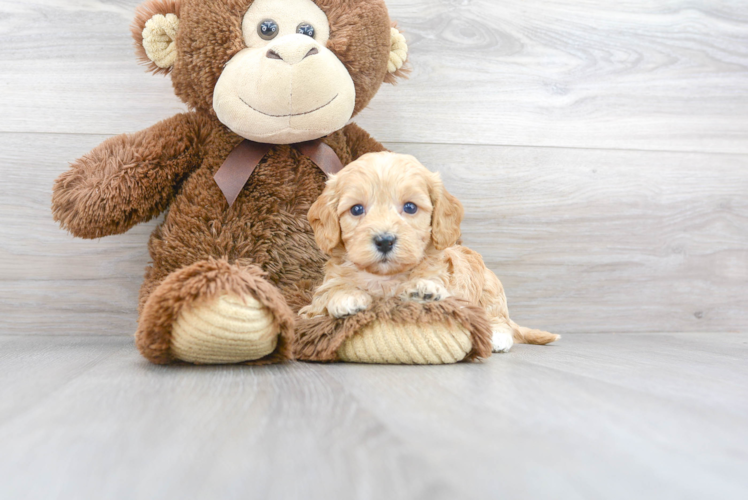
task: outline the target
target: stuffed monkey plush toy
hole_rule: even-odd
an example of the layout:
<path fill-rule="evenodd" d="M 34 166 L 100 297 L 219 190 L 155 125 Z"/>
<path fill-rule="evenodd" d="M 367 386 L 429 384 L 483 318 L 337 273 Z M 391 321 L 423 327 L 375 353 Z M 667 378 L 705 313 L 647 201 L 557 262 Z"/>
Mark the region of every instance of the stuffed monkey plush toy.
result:
<path fill-rule="evenodd" d="M 147 268 L 140 295 L 137 347 L 148 360 L 161 364 L 178 360 L 195 363 L 279 362 L 291 356 L 295 312 L 309 300 L 309 287 L 321 280 L 325 256 L 318 250 L 306 214 L 323 189 L 327 175 L 364 154 L 385 149 L 349 120 L 367 106 L 383 82 L 393 83 L 401 74 L 408 53 L 403 36 L 394 28 L 383 0 L 150 0 L 139 8 L 133 29 L 139 53 L 152 71 L 171 75 L 175 94 L 189 106 L 189 112 L 172 117 L 140 132 L 112 137 L 79 160 L 55 181 L 52 213 L 61 226 L 80 238 L 96 238 L 121 233 L 166 211 L 164 222 L 152 233 L 149 248 L 152 264 Z"/>

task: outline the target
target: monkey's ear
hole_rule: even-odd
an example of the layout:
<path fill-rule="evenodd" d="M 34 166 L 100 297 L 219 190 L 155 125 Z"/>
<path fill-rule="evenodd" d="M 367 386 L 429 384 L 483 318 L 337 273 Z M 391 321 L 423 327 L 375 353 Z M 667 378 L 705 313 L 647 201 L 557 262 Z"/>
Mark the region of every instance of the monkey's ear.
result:
<path fill-rule="evenodd" d="M 406 78 L 409 70 L 406 64 L 408 60 L 408 47 L 407 42 L 404 36 L 398 29 L 394 22 L 391 31 L 390 52 L 387 71 L 384 82 L 392 84 L 397 83 L 397 78 Z"/>
<path fill-rule="evenodd" d="M 326 187 L 323 192 L 317 200 L 311 207 L 308 213 L 308 219 L 314 231 L 315 236 L 315 240 L 320 249 L 329 256 L 335 248 L 341 244 L 341 230 L 337 213 L 337 197 L 335 194 L 335 178 L 333 175 L 328 182 Z"/>
<path fill-rule="evenodd" d="M 432 219 L 432 241 L 436 249 L 443 250 L 456 244 L 461 236 L 461 232 L 460 225 L 464 216 L 464 209 L 460 201 L 455 197 L 446 191 L 439 175 L 435 173 L 431 185 L 431 194 L 433 206 Z"/>
<path fill-rule="evenodd" d="M 179 26 L 180 0 L 149 0 L 138 7 L 135 19 L 131 27 L 132 36 L 135 40 L 138 58 L 147 65 L 149 70 L 155 73 L 169 73 L 177 58 L 176 38 Z"/>

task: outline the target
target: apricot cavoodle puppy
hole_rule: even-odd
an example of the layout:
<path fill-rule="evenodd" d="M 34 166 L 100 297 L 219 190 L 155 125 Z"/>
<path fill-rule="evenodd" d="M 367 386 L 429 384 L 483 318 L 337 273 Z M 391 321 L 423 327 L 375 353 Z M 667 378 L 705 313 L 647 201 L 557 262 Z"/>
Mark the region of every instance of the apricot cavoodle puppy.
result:
<path fill-rule="evenodd" d="M 330 256 L 323 284 L 316 290 L 313 302 L 299 313 L 307 317 L 328 314 L 339 319 L 369 308 L 373 297 L 399 297 L 406 300 L 437 301 L 453 296 L 478 304 L 485 309 L 492 324 L 494 352 L 507 352 L 514 343 L 546 344 L 559 339 L 558 335 L 519 326 L 509 318 L 505 294 L 498 278 L 485 265 L 479 254 L 459 244 L 461 223 L 464 211 L 460 202 L 445 190 L 439 175 L 428 170 L 411 156 L 388 153 L 372 153 L 363 156 L 328 181 L 324 192 L 311 208 L 308 215 L 318 246 Z"/>

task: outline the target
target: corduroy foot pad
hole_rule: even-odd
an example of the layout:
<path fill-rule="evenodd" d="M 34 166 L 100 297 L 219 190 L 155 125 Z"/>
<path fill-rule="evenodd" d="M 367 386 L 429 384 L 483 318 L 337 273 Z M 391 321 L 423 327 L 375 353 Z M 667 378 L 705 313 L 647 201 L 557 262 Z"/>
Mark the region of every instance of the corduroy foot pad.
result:
<path fill-rule="evenodd" d="M 466 302 L 451 298 L 440 302 L 422 304 L 417 302 L 394 299 L 375 302 L 368 310 L 344 319 L 337 319 L 327 316 L 298 319 L 296 331 L 295 355 L 298 360 L 329 362 L 337 361 L 382 364 L 416 364 L 421 365 L 448 364 L 463 361 L 473 361 L 491 356 L 491 329 L 483 310 Z"/>
<path fill-rule="evenodd" d="M 210 302 L 191 308 L 184 308 L 173 326 L 171 351 L 176 358 L 187 362 L 203 364 L 234 363 L 262 358 L 274 352 L 278 343 L 279 329 L 274 323 L 274 315 L 258 301 L 251 297 L 240 298 L 232 295 L 224 295 Z"/>
<path fill-rule="evenodd" d="M 255 266 L 242 266 L 222 260 L 207 259 L 173 272 L 151 292 L 142 310 L 136 335 L 136 344 L 141 353 L 153 363 L 162 364 L 181 362 L 204 364 L 246 363 L 259 364 L 276 363 L 289 359 L 292 353 L 294 316 L 278 289 L 264 279 L 264 273 Z"/>

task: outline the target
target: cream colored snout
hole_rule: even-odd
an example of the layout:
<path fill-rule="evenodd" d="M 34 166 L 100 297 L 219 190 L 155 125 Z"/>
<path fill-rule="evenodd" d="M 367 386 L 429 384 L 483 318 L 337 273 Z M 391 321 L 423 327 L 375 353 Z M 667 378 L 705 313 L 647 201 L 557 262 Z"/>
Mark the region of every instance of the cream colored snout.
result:
<path fill-rule="evenodd" d="M 341 129 L 353 115 L 355 104 L 355 89 L 353 81 L 345 66 L 331 51 L 311 37 L 299 34 L 293 34 L 280 37 L 263 46 L 244 49 L 234 56 L 226 66 L 216 85 L 214 92 L 214 108 L 219 120 L 239 135 L 253 141 L 278 144 L 289 144 L 317 139 Z"/>

